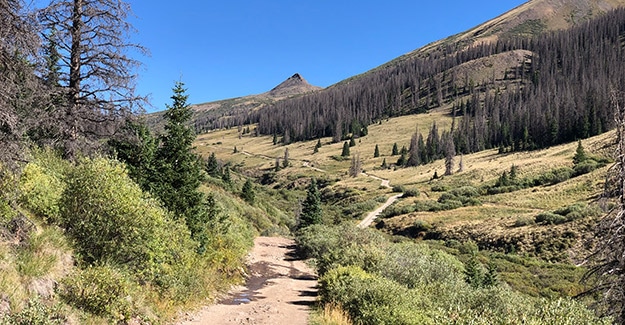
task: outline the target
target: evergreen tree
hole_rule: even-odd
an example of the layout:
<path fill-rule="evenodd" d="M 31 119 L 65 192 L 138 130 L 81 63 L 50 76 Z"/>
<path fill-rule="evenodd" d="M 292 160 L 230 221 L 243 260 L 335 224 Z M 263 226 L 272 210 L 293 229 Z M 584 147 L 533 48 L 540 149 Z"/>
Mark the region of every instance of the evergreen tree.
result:
<path fill-rule="evenodd" d="M 388 166 L 385 158 L 384 158 L 382 163 L 381 168 L 386 169 L 388 168 Z"/>
<path fill-rule="evenodd" d="M 238 153 L 238 150 L 236 146 L 234 146 L 233 153 Z"/>
<path fill-rule="evenodd" d="M 401 154 L 398 160 L 397 161 L 396 165 L 400 166 L 404 166 L 406 163 L 406 156 L 405 154 Z"/>
<path fill-rule="evenodd" d="M 315 224 L 319 224 L 322 223 L 322 213 L 321 200 L 319 190 L 317 186 L 316 180 L 313 178 L 308 188 L 307 193 L 306 199 L 302 202 L 302 207 L 299 227 L 302 228 Z"/>
<path fill-rule="evenodd" d="M 376 158 L 380 156 L 379 148 L 377 144 L 376 145 L 374 151 L 374 158 Z"/>
<path fill-rule="evenodd" d="M 443 134 L 444 143 L 445 149 L 444 147 L 445 155 L 445 174 L 443 175 L 453 175 L 454 159 L 456 152 L 455 147 L 451 134 L 447 133 Z"/>
<path fill-rule="evenodd" d="M 392 156 L 398 155 L 399 153 L 398 147 L 396 142 L 395 144 L 394 142 L 392 149 Z"/>
<path fill-rule="evenodd" d="M 277 135 L 275 132 L 273 135 L 273 145 L 276 145 L 278 141 L 277 136 Z"/>
<path fill-rule="evenodd" d="M 348 142 L 344 142 L 344 143 L 341 155 L 343 157 L 348 157 L 350 154 L 350 148 Z"/>
<path fill-rule="evenodd" d="M 198 190 L 203 179 L 202 168 L 202 161 L 194 152 L 193 143 L 195 136 L 193 131 L 187 124 L 193 114 L 187 102 L 187 97 L 183 82 L 177 82 L 173 88 L 172 105 L 167 105 L 167 110 L 164 115 L 166 121 L 165 132 L 161 139 L 162 146 L 157 150 L 155 162 L 156 166 L 152 178 L 153 193 L 160 198 L 166 208 L 173 213 L 175 218 L 184 218 L 193 238 L 199 241 L 201 248 L 205 245 L 207 239 L 202 234 L 210 220 L 211 214 L 203 193 Z"/>
<path fill-rule="evenodd" d="M 313 154 L 314 154 L 318 153 L 319 149 L 316 145 L 313 150 Z"/>
<path fill-rule="evenodd" d="M 157 196 L 162 200 L 166 207 L 178 217 L 183 216 L 195 207 L 201 204 L 202 196 L 198 189 L 202 180 L 201 167 L 198 157 L 193 151 L 193 143 L 195 135 L 192 129 L 185 124 L 191 119 L 192 112 L 187 102 L 187 97 L 183 82 L 177 82 L 173 88 L 172 105 L 167 105 L 168 109 L 164 115 L 166 121 L 165 134 L 161 139 L 162 145 L 156 153 L 157 171 L 154 176 L 158 178 L 156 188 Z"/>
<path fill-rule="evenodd" d="M 227 185 L 231 185 L 232 181 L 230 173 L 230 167 L 227 165 L 223 167 L 222 174 L 222 179 Z"/>
<path fill-rule="evenodd" d="M 578 144 L 575 155 L 574 155 L 573 159 L 573 163 L 576 165 L 586 160 L 587 158 L 587 156 L 583 147 L 582 144 L 581 140 L 578 140 Z"/>
<path fill-rule="evenodd" d="M 155 156 L 157 152 L 158 144 L 158 139 L 153 136 L 147 126 L 140 122 L 135 122 L 128 120 L 120 133 L 120 137 L 111 139 L 107 143 L 115 152 L 118 159 L 126 164 L 128 168 L 130 177 L 145 191 L 150 191 L 152 179 L 155 169 Z"/>
<path fill-rule="evenodd" d="M 255 193 L 253 187 L 253 185 L 250 179 L 247 179 L 242 188 L 241 196 L 244 200 L 250 204 L 254 204 L 255 197 Z"/>
<path fill-rule="evenodd" d="M 320 139 L 318 139 L 318 141 L 315 147 L 317 149 L 321 148 L 322 145 Z"/>
<path fill-rule="evenodd" d="M 209 176 L 214 177 L 216 178 L 221 176 L 221 173 L 219 163 L 216 157 L 214 152 L 212 152 L 207 161 L 206 166 L 206 172 L 207 172 Z"/>
<path fill-rule="evenodd" d="M 356 146 L 355 140 L 354 137 L 351 137 L 349 142 L 349 146 L 352 147 Z"/>

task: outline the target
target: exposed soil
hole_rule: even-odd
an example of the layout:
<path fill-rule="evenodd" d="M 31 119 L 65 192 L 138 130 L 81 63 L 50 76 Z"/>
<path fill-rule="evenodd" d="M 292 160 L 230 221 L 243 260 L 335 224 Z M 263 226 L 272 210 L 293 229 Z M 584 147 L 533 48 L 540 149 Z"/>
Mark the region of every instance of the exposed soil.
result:
<path fill-rule="evenodd" d="M 237 287 L 226 297 L 217 304 L 205 307 L 196 314 L 187 317 L 179 325 L 196 324 L 252 324 L 256 325 L 293 324 L 307 324 L 311 306 L 315 303 L 317 295 L 317 278 L 312 269 L 295 254 L 295 243 L 289 239 L 277 237 L 259 237 L 255 239 L 255 245 L 248 258 L 248 266 L 250 274 L 245 286 Z"/>

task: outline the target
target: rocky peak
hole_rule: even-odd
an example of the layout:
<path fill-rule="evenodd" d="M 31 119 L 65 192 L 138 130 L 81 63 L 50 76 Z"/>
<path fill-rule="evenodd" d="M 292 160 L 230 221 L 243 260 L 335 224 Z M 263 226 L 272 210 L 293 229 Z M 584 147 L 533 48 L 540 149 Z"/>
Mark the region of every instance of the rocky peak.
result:
<path fill-rule="evenodd" d="M 321 88 L 309 84 L 299 73 L 296 73 L 269 91 L 269 95 L 275 97 L 280 97 L 293 95 L 313 91 Z"/>

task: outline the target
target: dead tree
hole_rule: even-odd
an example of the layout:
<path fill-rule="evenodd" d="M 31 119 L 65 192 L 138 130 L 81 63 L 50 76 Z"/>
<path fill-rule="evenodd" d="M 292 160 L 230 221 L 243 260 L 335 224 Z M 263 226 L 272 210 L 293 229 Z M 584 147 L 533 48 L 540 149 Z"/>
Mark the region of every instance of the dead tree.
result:
<path fill-rule="evenodd" d="M 621 324 L 625 323 L 625 186 L 625 98 L 622 93 L 612 90 L 611 101 L 615 111 L 616 131 L 616 146 L 615 163 L 608 172 L 608 180 L 606 184 L 611 183 L 615 189 L 605 191 L 608 193 L 616 193 L 618 197 L 618 203 L 601 221 L 597 230 L 598 246 L 594 253 L 590 256 L 590 261 L 593 263 L 585 276 L 586 280 L 590 279 L 597 280 L 591 292 L 600 292 L 603 296 L 602 310 L 607 314 L 614 317 L 616 323 Z"/>
<path fill-rule="evenodd" d="M 126 117 L 139 110 L 146 99 L 135 94 L 134 84 L 135 78 L 135 70 L 141 63 L 128 55 L 129 52 L 145 53 L 144 47 L 128 42 L 129 34 L 134 31 L 126 19 L 131 10 L 129 4 L 116 0 L 53 0 L 49 6 L 40 12 L 41 22 L 48 33 L 44 33 L 44 38 L 58 45 L 61 58 L 59 63 L 60 69 L 59 79 L 61 86 L 65 88 L 66 100 L 60 116 L 61 136 L 66 156 L 73 157 L 77 151 L 87 148 L 99 138 L 112 134 Z"/>

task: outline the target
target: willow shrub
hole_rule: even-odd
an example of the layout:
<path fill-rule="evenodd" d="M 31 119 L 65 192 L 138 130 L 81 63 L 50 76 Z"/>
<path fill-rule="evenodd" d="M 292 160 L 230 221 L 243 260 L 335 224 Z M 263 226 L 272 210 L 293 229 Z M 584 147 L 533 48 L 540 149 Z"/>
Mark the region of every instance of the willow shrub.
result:
<path fill-rule="evenodd" d="M 186 228 L 178 222 L 172 221 L 166 212 L 157 201 L 146 194 L 129 178 L 125 167 L 122 163 L 104 158 L 83 159 L 77 166 L 68 172 L 66 180 L 67 186 L 61 198 L 61 225 L 72 240 L 79 260 L 86 265 L 95 265 L 106 262 L 128 269 L 140 279 L 157 281 L 169 271 L 173 271 L 173 265 L 183 263 L 190 258 L 193 248 Z"/>

